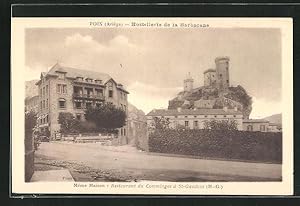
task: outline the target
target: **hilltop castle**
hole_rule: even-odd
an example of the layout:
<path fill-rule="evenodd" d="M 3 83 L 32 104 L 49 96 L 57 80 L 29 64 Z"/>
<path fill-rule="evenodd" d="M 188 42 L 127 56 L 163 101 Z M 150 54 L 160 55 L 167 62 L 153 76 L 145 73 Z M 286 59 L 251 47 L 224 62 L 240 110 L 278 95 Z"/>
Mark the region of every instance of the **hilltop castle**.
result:
<path fill-rule="evenodd" d="M 229 66 L 230 58 L 225 56 L 215 58 L 215 68 L 208 69 L 203 72 L 204 76 L 204 82 L 203 86 L 194 89 L 194 80 L 189 73 L 188 77 L 183 81 L 183 91 L 179 92 L 177 96 L 173 99 L 169 101 L 168 109 L 175 109 L 179 108 L 188 109 L 220 109 L 224 107 L 237 110 L 243 112 L 243 116 L 247 119 L 250 114 L 252 109 L 251 104 L 252 104 L 251 97 L 247 93 L 245 89 L 239 85 L 235 87 L 230 86 L 229 70 Z"/>
<path fill-rule="evenodd" d="M 224 92 L 228 91 L 229 85 L 229 61 L 230 61 L 229 57 L 218 57 L 214 60 L 216 65 L 215 69 L 208 69 L 203 73 L 204 75 L 204 87 L 209 87 L 218 89 L 218 91 L 223 92 Z M 192 92 L 193 90 L 193 82 L 194 82 L 193 78 L 189 76 L 184 81 L 184 91 L 187 92 Z"/>

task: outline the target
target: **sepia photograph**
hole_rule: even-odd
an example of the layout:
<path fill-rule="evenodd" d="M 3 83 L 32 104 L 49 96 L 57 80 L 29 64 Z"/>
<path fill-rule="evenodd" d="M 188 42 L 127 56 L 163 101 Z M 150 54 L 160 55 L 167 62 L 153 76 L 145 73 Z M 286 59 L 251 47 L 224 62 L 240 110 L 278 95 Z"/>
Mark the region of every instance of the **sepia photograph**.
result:
<path fill-rule="evenodd" d="M 282 194 L 289 193 L 292 179 L 292 126 L 288 122 L 293 122 L 291 113 L 292 103 L 292 75 L 291 58 L 286 51 L 291 40 L 282 34 L 286 31 L 273 20 L 274 26 L 253 21 L 248 24 L 242 20 L 235 26 L 234 21 L 213 21 L 197 19 L 138 19 L 98 18 L 90 20 L 84 19 L 79 23 L 59 24 L 59 18 L 49 22 L 49 27 L 40 21 L 34 26 L 25 25 L 22 20 L 14 25 L 22 25 L 22 38 L 15 42 L 13 49 L 19 46 L 18 41 L 23 42 L 18 52 L 23 56 L 13 55 L 13 77 L 21 75 L 13 93 L 20 107 L 14 117 L 24 125 L 24 129 L 16 142 L 13 141 L 13 155 L 24 162 L 17 167 L 23 177 L 18 177 L 20 181 L 35 188 L 34 184 L 43 185 L 54 183 L 69 184 L 72 190 L 99 189 L 111 193 L 117 190 L 141 190 L 137 193 L 151 193 L 162 190 L 168 193 L 194 193 L 230 194 L 225 187 L 230 184 L 262 184 L 270 189 L 265 194 L 272 193 L 272 184 L 278 184 L 278 188 Z M 292 21 L 277 21 L 290 28 Z M 284 191 L 279 189 L 280 185 L 287 182 L 288 187 Z M 264 193 L 253 187 L 251 192 L 244 194 Z M 236 187 L 234 194 L 239 192 Z M 16 162 L 13 157 L 12 164 Z"/>

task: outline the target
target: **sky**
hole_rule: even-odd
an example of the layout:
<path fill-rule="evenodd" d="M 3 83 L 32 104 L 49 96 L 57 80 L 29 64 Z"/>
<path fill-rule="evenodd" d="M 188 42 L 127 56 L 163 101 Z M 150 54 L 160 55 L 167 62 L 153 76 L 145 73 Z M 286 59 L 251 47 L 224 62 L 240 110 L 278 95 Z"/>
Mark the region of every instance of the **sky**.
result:
<path fill-rule="evenodd" d="M 194 79 L 194 87 L 203 86 L 203 73 L 206 69 L 215 67 L 214 59 L 218 56 L 230 56 L 230 62 L 229 70 L 230 76 L 230 86 L 242 85 L 253 98 L 253 108 L 250 118 L 260 118 L 281 112 L 281 41 L 280 30 L 276 29 L 252 28 L 227 28 L 197 29 L 135 28 L 73 28 L 33 28 L 26 30 L 25 45 L 25 60 L 26 80 L 39 79 L 40 73 L 48 71 L 54 64 L 59 63 L 66 66 L 108 73 L 118 82 L 122 83 L 130 93 L 128 97 L 129 101 L 137 107 L 147 113 L 155 108 L 167 108 L 169 100 L 175 97 L 177 93 L 183 90 L 183 81 L 189 72 Z"/>

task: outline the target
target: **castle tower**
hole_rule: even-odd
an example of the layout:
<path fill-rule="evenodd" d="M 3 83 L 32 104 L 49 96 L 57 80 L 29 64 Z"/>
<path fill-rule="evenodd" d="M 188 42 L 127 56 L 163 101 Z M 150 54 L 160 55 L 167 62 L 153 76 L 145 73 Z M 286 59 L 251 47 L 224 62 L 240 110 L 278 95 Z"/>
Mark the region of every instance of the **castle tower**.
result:
<path fill-rule="evenodd" d="M 216 69 L 217 82 L 217 86 L 220 91 L 227 91 L 229 86 L 229 61 L 230 61 L 229 57 L 225 57 L 227 56 L 223 57 L 218 57 L 215 59 Z"/>
<path fill-rule="evenodd" d="M 190 90 L 191 92 L 193 88 L 193 84 L 194 80 L 193 79 L 190 75 L 190 72 L 187 77 L 184 81 L 184 91 L 190 92 Z"/>
<path fill-rule="evenodd" d="M 207 69 L 209 70 L 204 71 L 203 76 L 204 74 L 204 86 L 208 87 L 209 86 L 215 87 L 216 85 L 216 70 L 212 69 Z"/>

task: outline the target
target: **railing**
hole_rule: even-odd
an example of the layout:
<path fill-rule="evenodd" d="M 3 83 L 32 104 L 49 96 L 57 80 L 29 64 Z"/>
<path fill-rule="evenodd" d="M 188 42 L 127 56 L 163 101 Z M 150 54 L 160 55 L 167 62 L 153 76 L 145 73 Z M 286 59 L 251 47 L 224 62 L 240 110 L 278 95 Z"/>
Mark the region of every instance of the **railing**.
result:
<path fill-rule="evenodd" d="M 106 98 L 102 95 L 98 95 L 88 94 L 80 94 L 74 93 L 73 96 L 75 98 L 82 98 L 97 99 L 103 100 Z"/>

